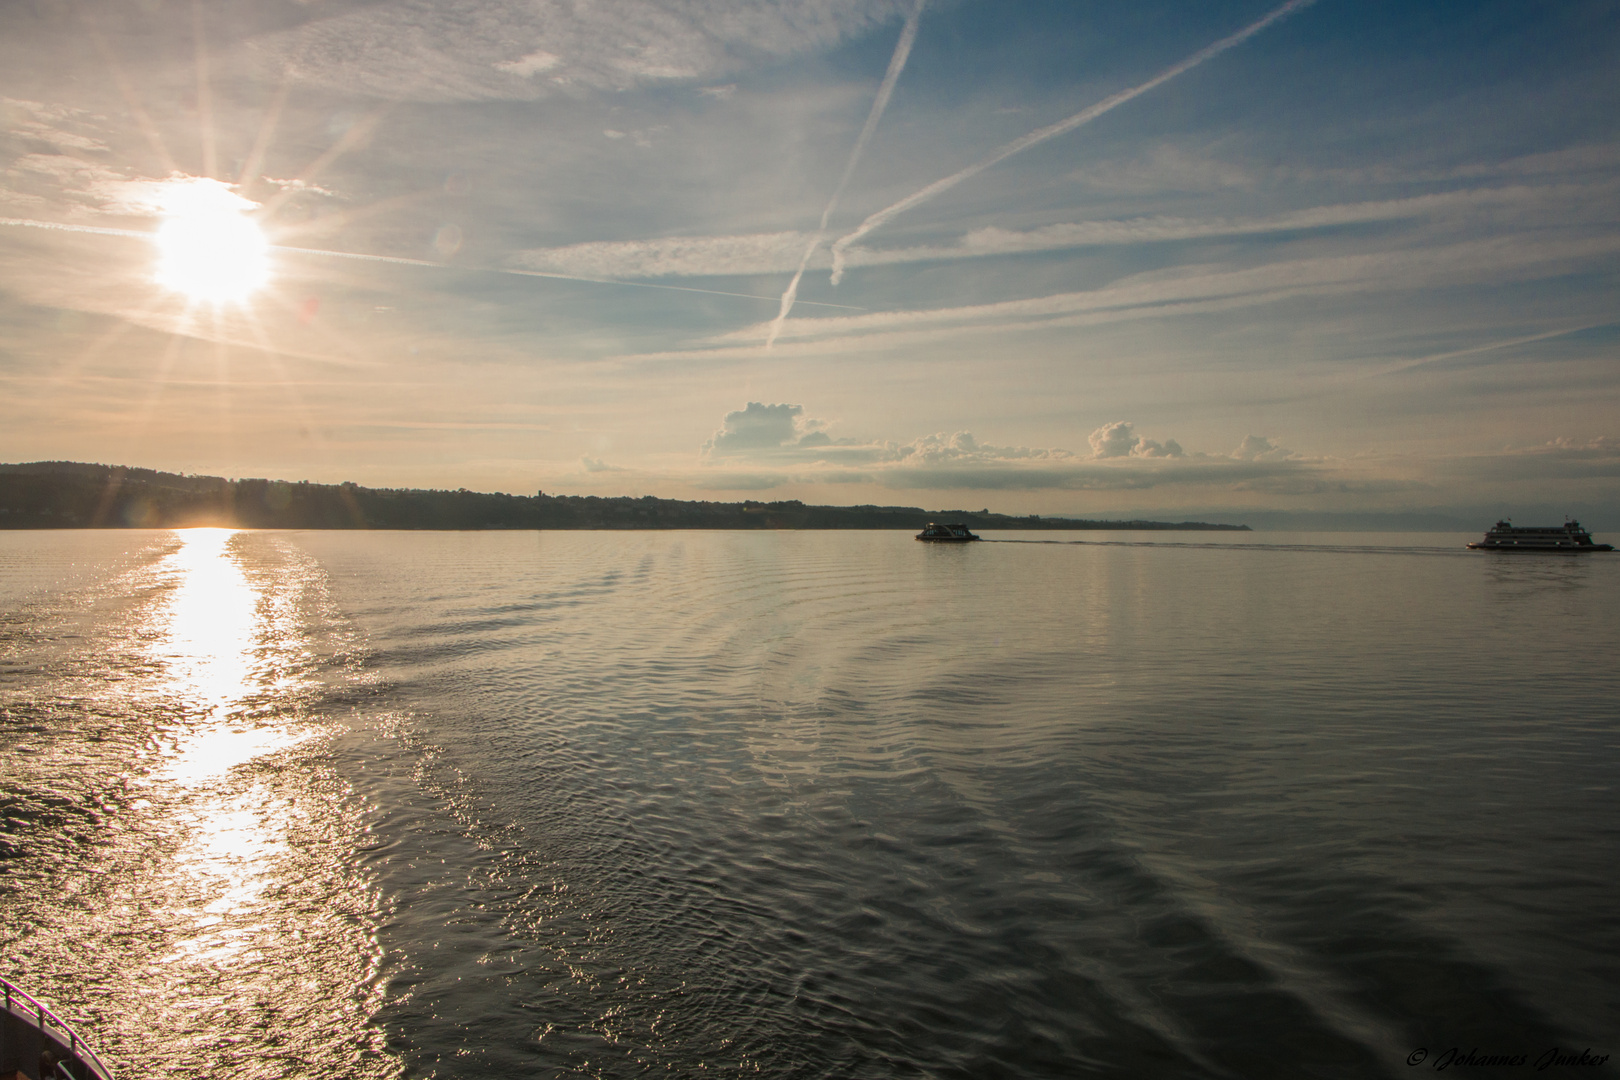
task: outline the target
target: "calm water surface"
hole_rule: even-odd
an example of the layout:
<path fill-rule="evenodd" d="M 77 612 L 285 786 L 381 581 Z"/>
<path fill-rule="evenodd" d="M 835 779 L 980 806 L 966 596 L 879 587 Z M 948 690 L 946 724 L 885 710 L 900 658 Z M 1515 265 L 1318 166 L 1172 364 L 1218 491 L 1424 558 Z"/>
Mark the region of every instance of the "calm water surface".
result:
<path fill-rule="evenodd" d="M 0 534 L 0 968 L 77 1019 L 124 1077 L 618 1077 L 738 1072 L 781 1077 L 1413 1077 L 1412 1051 L 1615 1053 L 1620 1012 L 1620 558 L 1469 554 L 1454 535 L 1005 534 L 965 548 L 914 544 L 905 533 L 299 533 L 189 531 Z M 1615 1076 L 1612 1063 L 1547 1073 Z"/>

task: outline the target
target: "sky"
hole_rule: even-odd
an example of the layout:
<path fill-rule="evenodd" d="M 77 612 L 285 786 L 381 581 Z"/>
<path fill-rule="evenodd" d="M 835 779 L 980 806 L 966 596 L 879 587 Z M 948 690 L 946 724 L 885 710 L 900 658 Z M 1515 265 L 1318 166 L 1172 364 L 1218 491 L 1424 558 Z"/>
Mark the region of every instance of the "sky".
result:
<path fill-rule="evenodd" d="M 88 460 L 205 474 L 406 487 L 966 508 L 1053 515 L 1512 515 L 1620 519 L 1620 8 L 1611 3 L 1089 2 L 1082 0 L 37 0 L 0 6 L 0 461 Z"/>

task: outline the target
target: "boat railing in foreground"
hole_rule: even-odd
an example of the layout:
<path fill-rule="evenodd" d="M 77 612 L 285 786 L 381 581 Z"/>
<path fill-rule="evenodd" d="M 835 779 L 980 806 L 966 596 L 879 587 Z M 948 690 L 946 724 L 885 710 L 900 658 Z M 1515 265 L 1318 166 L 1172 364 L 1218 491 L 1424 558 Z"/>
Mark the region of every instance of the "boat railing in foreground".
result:
<path fill-rule="evenodd" d="M 26 1075 L 34 1075 L 37 1070 L 36 1062 L 43 1051 L 50 1050 L 59 1058 L 54 1073 L 40 1079 L 48 1080 L 65 1075 L 75 1080 L 113 1080 L 111 1072 L 68 1024 L 37 999 L 0 976 L 0 987 L 3 991 L 3 1011 L 0 1015 L 0 1056 L 6 1070 L 19 1069 Z"/>

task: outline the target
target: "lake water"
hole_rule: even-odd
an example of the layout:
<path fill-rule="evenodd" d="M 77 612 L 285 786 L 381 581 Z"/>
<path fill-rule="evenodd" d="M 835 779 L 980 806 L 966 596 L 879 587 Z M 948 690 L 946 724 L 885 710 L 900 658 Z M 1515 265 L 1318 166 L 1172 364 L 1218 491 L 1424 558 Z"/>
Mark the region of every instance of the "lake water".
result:
<path fill-rule="evenodd" d="M 299 532 L 0 532 L 0 969 L 75 1019 L 123 1080 L 150 1077 L 614 1077 L 737 1074 L 777 1077 L 1409 1077 L 1434 1071 L 1447 1051 L 1529 1055 L 1620 1050 L 1620 558 L 1474 554 L 1454 535 L 1026 533 L 961 547 L 915 544 L 906 533 L 303 533 Z M 1615 1076 L 1612 1062 L 1543 1070 L 1554 1075 Z M 1447 1075 L 1504 1075 L 1452 1062 Z"/>

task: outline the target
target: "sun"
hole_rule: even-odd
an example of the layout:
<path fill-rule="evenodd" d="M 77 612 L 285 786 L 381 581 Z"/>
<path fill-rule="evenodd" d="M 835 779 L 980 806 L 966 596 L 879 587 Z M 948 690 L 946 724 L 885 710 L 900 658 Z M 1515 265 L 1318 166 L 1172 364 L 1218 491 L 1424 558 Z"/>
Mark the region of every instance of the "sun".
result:
<path fill-rule="evenodd" d="M 258 205 L 234 192 L 227 184 L 201 177 L 167 183 L 162 198 L 164 222 L 154 237 L 159 256 L 154 276 L 159 284 L 196 302 L 222 303 L 244 301 L 269 280 L 269 242 L 248 212 Z"/>

